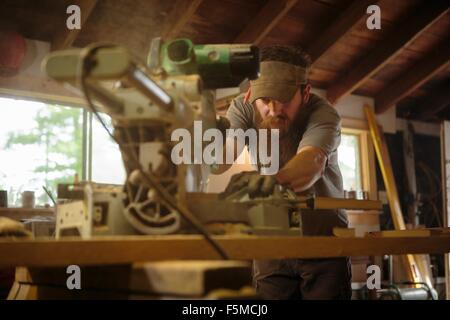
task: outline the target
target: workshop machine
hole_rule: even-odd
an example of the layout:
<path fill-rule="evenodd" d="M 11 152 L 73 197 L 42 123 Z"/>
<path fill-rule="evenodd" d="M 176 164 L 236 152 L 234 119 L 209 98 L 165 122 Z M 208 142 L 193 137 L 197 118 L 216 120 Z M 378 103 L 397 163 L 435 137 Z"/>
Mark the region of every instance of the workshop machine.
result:
<path fill-rule="evenodd" d="M 164 42 L 160 37 L 152 41 L 147 63 L 141 62 L 123 47 L 110 45 L 93 45 L 83 49 L 64 50 L 51 53 L 44 62 L 45 71 L 51 78 L 81 90 L 86 97 L 88 109 L 98 116 L 99 112 L 108 114 L 112 120 L 114 131 L 111 136 L 119 145 L 127 176 L 123 186 L 102 185 L 89 182 L 59 186 L 56 225 L 56 237 L 77 234 L 85 238 L 98 235 L 125 234 L 164 234 L 197 232 L 205 227 L 212 233 L 241 232 L 255 234 L 301 235 L 301 208 L 317 209 L 332 204 L 333 208 L 380 209 L 378 201 L 334 199 L 320 199 L 312 197 L 300 197 L 278 185 L 271 196 L 262 198 L 250 198 L 244 192 L 221 200 L 214 194 L 203 193 L 204 185 L 211 167 L 200 163 L 194 158 L 192 164 L 175 165 L 170 157 L 172 147 L 171 134 L 176 128 L 182 128 L 192 133 L 195 120 L 202 121 L 202 130 L 216 127 L 224 121 L 216 116 L 214 102 L 214 89 L 237 86 L 245 79 L 254 79 L 258 77 L 259 65 L 259 49 L 251 45 L 194 45 L 188 38 Z"/>

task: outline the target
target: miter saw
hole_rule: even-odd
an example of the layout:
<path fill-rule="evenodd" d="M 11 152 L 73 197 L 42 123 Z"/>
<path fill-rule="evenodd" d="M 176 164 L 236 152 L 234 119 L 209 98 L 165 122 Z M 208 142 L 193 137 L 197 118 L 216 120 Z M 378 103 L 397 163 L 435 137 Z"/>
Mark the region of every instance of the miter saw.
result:
<path fill-rule="evenodd" d="M 95 113 L 104 112 L 111 117 L 114 129 L 112 137 L 120 147 L 127 176 L 123 186 L 102 185 L 93 183 L 84 183 L 58 186 L 56 237 L 77 234 L 86 238 L 98 235 L 125 234 L 165 234 L 199 232 L 206 226 L 213 232 L 220 233 L 235 231 L 256 234 L 278 234 L 301 235 L 301 221 L 298 217 L 301 207 L 315 209 L 315 199 L 308 197 L 301 198 L 278 185 L 273 195 L 262 198 L 250 198 L 242 194 L 236 198 L 218 199 L 217 195 L 202 193 L 209 168 L 205 165 L 174 165 L 170 158 L 171 134 L 177 127 L 192 131 L 194 120 L 202 121 L 202 129 L 215 128 L 218 122 L 214 105 L 214 89 L 237 86 L 244 80 L 257 78 L 259 70 L 259 50 L 253 45 L 194 45 L 188 38 L 164 42 L 160 37 L 152 40 L 147 63 L 141 63 L 123 47 L 107 45 L 93 45 L 83 49 L 59 51 L 50 54 L 44 62 L 45 71 L 51 78 L 82 90 L 87 100 L 87 108 Z M 369 204 L 369 209 L 378 208 L 378 203 Z M 360 208 L 362 204 L 354 203 L 349 207 Z"/>

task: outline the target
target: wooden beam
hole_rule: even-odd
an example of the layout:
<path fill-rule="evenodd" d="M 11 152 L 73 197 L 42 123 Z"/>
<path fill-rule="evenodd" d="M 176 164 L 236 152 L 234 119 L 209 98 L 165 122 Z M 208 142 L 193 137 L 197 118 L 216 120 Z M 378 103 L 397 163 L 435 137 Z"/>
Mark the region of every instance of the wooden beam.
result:
<path fill-rule="evenodd" d="M 260 44 L 266 35 L 270 33 L 285 15 L 297 4 L 298 0 L 269 0 L 264 6 L 237 37 L 234 41 L 236 43 L 252 43 L 256 45 Z"/>
<path fill-rule="evenodd" d="M 402 108 L 407 108 L 411 114 L 412 117 L 423 120 L 429 120 L 436 114 L 443 110 L 450 105 L 450 78 L 442 83 L 432 88 L 427 92 L 425 96 L 410 104 L 402 106 Z"/>
<path fill-rule="evenodd" d="M 80 7 L 81 17 L 80 15 L 81 25 L 81 29 L 69 30 L 65 25 L 57 28 L 58 30 L 53 39 L 51 45 L 51 50 L 60 50 L 69 48 L 72 46 L 89 17 L 92 12 L 98 1 L 96 0 L 75 0 L 70 3 L 73 5 L 77 5 Z"/>
<path fill-rule="evenodd" d="M 373 50 L 366 55 L 355 66 L 351 66 L 347 73 L 335 82 L 327 91 L 327 97 L 330 102 L 334 103 L 340 98 L 350 93 L 359 87 L 362 83 L 373 75 L 386 65 L 401 49 L 408 45 L 422 34 L 425 30 L 446 13 L 449 4 L 445 1 L 433 1 L 432 3 L 427 2 L 417 8 L 413 14 L 408 16 L 404 22 L 394 28 L 385 40 L 375 46 Z"/>
<path fill-rule="evenodd" d="M 203 0 L 177 0 L 174 5 L 172 9 L 165 20 L 162 33 L 162 37 L 165 39 L 172 39 L 177 37 L 187 24 L 192 18 Z"/>
<path fill-rule="evenodd" d="M 311 57 L 312 61 L 316 61 L 332 48 L 334 44 L 356 25 L 366 14 L 367 7 L 378 2 L 373 0 L 364 0 L 362 1 L 353 1 L 348 8 L 343 11 L 327 28 L 324 32 L 323 32 L 307 47 L 307 51 Z"/>
<path fill-rule="evenodd" d="M 434 49 L 417 63 L 401 75 L 395 80 L 387 85 L 375 98 L 376 113 L 380 113 L 384 112 L 394 105 L 399 101 L 421 86 L 435 75 L 449 66 L 450 66 L 450 45 L 447 38 L 445 43 L 437 48 Z"/>
<path fill-rule="evenodd" d="M 216 260 L 221 258 L 205 240 L 201 235 L 183 235 L 149 236 L 141 235 L 139 236 L 129 236 L 101 237 L 85 240 L 77 238 L 69 238 L 61 240 L 47 239 L 25 240 L 16 238 L 7 240 L 0 240 L 0 266 L 66 266 L 71 264 L 82 265 L 108 265 L 129 264 L 138 262 L 172 260 Z M 386 238 L 380 237 L 344 238 L 334 237 L 266 236 L 235 235 L 237 236 L 212 236 L 225 251 L 233 260 L 272 259 L 305 258 L 316 258 L 394 254 L 417 253 L 444 253 L 450 251 L 450 236 L 412 237 Z"/>

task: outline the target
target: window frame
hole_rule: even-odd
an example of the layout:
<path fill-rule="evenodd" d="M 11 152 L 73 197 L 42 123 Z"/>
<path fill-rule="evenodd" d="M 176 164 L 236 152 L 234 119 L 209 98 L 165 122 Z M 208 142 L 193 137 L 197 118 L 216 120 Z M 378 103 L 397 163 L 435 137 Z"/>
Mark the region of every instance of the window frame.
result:
<path fill-rule="evenodd" d="M 375 154 L 373 143 L 371 139 L 370 132 L 366 121 L 357 119 L 347 118 L 342 118 L 341 130 L 341 134 L 350 134 L 358 136 L 361 174 L 361 182 L 363 190 L 368 191 L 370 201 L 371 200 L 378 200 L 376 177 Z"/>

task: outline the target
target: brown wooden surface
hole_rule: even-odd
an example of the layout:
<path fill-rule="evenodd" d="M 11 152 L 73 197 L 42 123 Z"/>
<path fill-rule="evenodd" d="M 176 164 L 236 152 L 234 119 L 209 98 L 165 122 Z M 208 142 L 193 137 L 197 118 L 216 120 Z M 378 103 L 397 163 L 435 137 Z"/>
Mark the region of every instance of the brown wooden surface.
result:
<path fill-rule="evenodd" d="M 148 261 L 175 260 L 219 260 L 219 256 L 205 240 L 199 235 L 173 235 L 171 236 L 128 236 L 96 238 L 89 240 L 74 239 L 54 240 L 22 240 L 18 239 L 0 240 L 0 265 L 11 266 L 66 266 L 71 264 L 90 265 L 127 264 Z M 213 236 L 233 260 L 270 259 L 301 258 L 313 258 L 413 253 L 442 253 L 450 251 L 450 236 L 435 236 L 424 238 L 407 237 L 391 238 L 376 237 L 368 238 L 308 237 L 277 236 L 269 237 L 247 236 Z"/>
<path fill-rule="evenodd" d="M 245 286 L 251 286 L 251 263 L 240 261 L 219 261 L 165 261 L 117 266 L 105 266 L 101 267 L 93 266 L 81 268 L 82 278 L 81 286 L 83 290 L 95 289 L 114 290 L 119 290 L 131 292 L 137 292 L 156 295 L 171 295 L 197 297 L 204 296 L 213 290 L 224 288 L 232 290 L 237 290 Z M 66 286 L 67 275 L 65 267 L 43 268 L 30 268 L 18 267 L 16 271 L 15 281 L 24 284 Z"/>
<path fill-rule="evenodd" d="M 334 45 L 359 22 L 362 18 L 366 16 L 366 9 L 369 5 L 376 4 L 378 1 L 370 0 L 364 0 L 362 1 L 355 1 L 350 4 L 350 6 L 340 13 L 338 17 L 329 25 L 325 31 L 321 34 L 307 47 L 307 51 L 310 55 L 313 62 L 319 59 Z"/>
<path fill-rule="evenodd" d="M 410 230 L 387 230 L 375 232 L 370 232 L 367 236 L 380 237 L 429 237 L 433 234 L 430 230 L 422 229 L 414 229 Z"/>
<path fill-rule="evenodd" d="M 394 105 L 403 98 L 418 88 L 438 73 L 446 69 L 450 64 L 450 45 L 448 40 L 446 42 L 434 49 L 427 55 L 423 58 L 415 65 L 409 69 L 396 80 L 389 84 L 385 90 L 375 97 L 376 113 L 382 113 Z M 445 92 L 445 88 L 441 90 Z"/>
<path fill-rule="evenodd" d="M 264 6 L 250 21 L 242 32 L 238 35 L 234 41 L 236 43 L 252 43 L 258 46 L 264 38 L 273 30 L 282 18 L 297 4 L 298 0 L 269 0 Z"/>
<path fill-rule="evenodd" d="M 51 209 L 46 209 L 44 208 L 40 209 L 36 208 L 32 209 L 22 208 L 0 208 L 0 217 L 5 217 L 18 221 L 25 219 L 29 219 L 38 216 L 50 217 L 54 217 L 54 210 L 50 208 Z"/>
<path fill-rule="evenodd" d="M 166 18 L 163 26 L 162 35 L 163 39 L 172 39 L 177 37 L 183 29 L 188 22 L 190 21 L 203 0 L 194 0 L 190 1 L 182 0 L 176 0 L 170 12 Z"/>
<path fill-rule="evenodd" d="M 379 226 L 379 221 L 380 211 L 360 211 L 346 210 L 347 215 L 349 220 L 349 223 L 351 223 L 355 225 L 359 225 L 361 224 L 373 226 Z"/>
<path fill-rule="evenodd" d="M 410 16 L 398 27 L 397 31 L 392 33 L 379 45 L 361 60 L 356 66 L 352 67 L 347 74 L 336 81 L 327 91 L 327 97 L 333 103 L 343 96 L 353 91 L 363 82 L 382 68 L 404 47 L 416 39 L 431 25 L 444 15 L 449 4 L 444 1 L 439 1 L 440 5 L 435 4 L 431 6 L 424 3 L 421 7 L 417 8 L 414 15 Z"/>
<path fill-rule="evenodd" d="M 414 15 L 419 10 L 422 17 L 426 16 L 427 11 L 438 6 L 438 1 L 414 0 L 377 0 L 382 12 L 382 30 L 367 30 L 364 12 L 359 22 L 350 8 L 360 6 L 366 1 L 346 0 L 303 0 L 298 2 L 274 25 L 271 21 L 263 23 L 259 27 L 272 29 L 264 36 L 258 34 L 261 46 L 276 44 L 298 44 L 313 51 L 313 56 L 317 56 L 313 48 L 317 46 L 320 57 L 313 65 L 310 75 L 311 85 L 324 89 L 332 87 L 352 71 L 365 58 L 384 45 L 389 38 L 414 29 Z M 164 26 L 170 25 L 175 26 L 179 24 L 177 37 L 189 37 L 195 43 L 232 43 L 251 23 L 269 2 L 265 0 L 236 1 L 232 0 L 214 0 L 202 1 L 195 10 L 186 10 L 176 22 L 170 22 L 172 13 L 176 11 L 176 7 L 193 8 L 197 1 L 128 0 L 126 1 L 99 1 L 73 43 L 77 48 L 99 41 L 116 43 L 127 47 L 142 60 L 146 59 L 151 38 L 163 35 Z M 64 31 L 67 16 L 66 9 L 73 1 L 65 0 L 58 1 L 48 0 L 35 1 L 21 0 L 3 0 L 0 4 L 0 28 L 17 30 L 27 38 L 52 42 L 58 32 Z M 365 80 L 359 83 L 353 92 L 374 97 L 389 88 L 389 84 L 403 74 L 440 43 L 448 39 L 450 32 L 450 15 L 448 11 L 412 41 L 403 46 L 376 72 L 370 76 L 364 75 Z M 450 68 L 438 73 L 429 81 L 408 95 L 412 104 L 416 101 L 416 97 L 438 85 L 450 75 Z M 356 21 L 346 33 L 344 27 L 337 28 L 340 17 L 344 17 L 341 23 L 350 25 L 351 20 Z M 332 31 L 336 34 L 330 35 L 320 45 L 313 45 Z M 413 19 L 413 23 L 405 28 L 401 24 L 409 19 Z M 25 94 L 26 90 L 14 92 L 19 96 Z M 404 98 L 405 109 L 409 109 L 409 102 Z M 450 114 L 442 112 L 439 117 L 450 116 Z M 426 10 L 420 10 L 422 6 L 430 8 Z M 39 89 L 45 90 L 44 84 Z M 329 47 L 331 40 L 334 44 Z"/>

